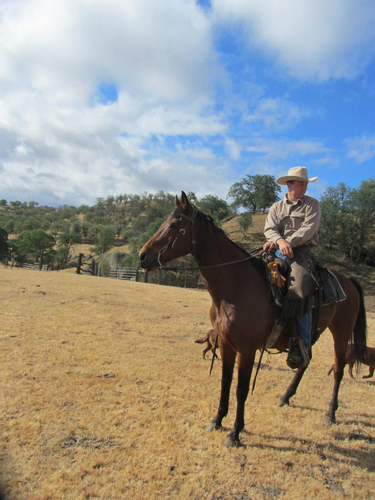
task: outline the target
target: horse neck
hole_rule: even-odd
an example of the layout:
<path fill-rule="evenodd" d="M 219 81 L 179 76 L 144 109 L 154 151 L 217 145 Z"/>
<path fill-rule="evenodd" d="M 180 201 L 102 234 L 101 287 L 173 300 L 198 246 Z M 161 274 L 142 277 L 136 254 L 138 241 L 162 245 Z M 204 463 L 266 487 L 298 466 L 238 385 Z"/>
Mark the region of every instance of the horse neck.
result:
<path fill-rule="evenodd" d="M 248 286 L 249 280 L 254 281 L 260 275 L 251 263 L 249 258 L 242 263 L 238 262 L 247 258 L 247 254 L 233 243 L 229 238 L 222 233 L 216 231 L 212 223 L 208 223 L 207 227 L 203 226 L 200 229 L 199 234 L 195 235 L 196 241 L 196 253 L 195 257 L 203 279 L 207 288 L 215 302 L 220 302 L 223 298 L 231 300 L 238 294 L 242 279 L 246 281 Z M 230 265 L 225 265 L 231 262 L 234 263 Z"/>

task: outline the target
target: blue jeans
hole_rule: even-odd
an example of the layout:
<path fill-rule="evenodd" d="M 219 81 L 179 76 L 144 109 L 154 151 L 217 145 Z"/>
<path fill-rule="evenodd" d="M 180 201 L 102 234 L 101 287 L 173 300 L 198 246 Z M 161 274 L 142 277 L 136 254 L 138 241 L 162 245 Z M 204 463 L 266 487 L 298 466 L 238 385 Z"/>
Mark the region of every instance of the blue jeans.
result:
<path fill-rule="evenodd" d="M 295 319 L 297 332 L 302 340 L 307 351 L 308 352 L 311 347 L 311 341 L 312 319 L 312 312 L 310 311 L 305 314 L 297 316 Z M 287 257 L 281 254 L 280 250 L 277 250 L 275 253 L 276 256 L 285 261 Z"/>
<path fill-rule="evenodd" d="M 283 260 L 284 262 L 287 258 L 287 257 L 281 254 L 280 250 L 278 249 L 277 251 L 276 249 L 275 256 Z"/>
<path fill-rule="evenodd" d="M 297 316 L 295 319 L 297 332 L 302 340 L 307 351 L 308 352 L 311 347 L 311 341 L 312 319 L 312 312 L 310 311 L 305 314 Z"/>

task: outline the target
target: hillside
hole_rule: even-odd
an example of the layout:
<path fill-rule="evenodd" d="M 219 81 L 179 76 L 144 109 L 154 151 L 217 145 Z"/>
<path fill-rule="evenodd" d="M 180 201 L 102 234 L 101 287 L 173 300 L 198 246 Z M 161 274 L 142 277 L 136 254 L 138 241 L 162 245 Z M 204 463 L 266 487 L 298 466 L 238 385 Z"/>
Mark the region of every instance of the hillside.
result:
<path fill-rule="evenodd" d="M 100 229 L 110 227 L 116 232 L 116 236 L 106 248 L 110 248 L 107 253 L 112 254 L 117 251 L 127 253 L 125 267 L 137 267 L 137 251 L 155 230 L 159 221 L 164 220 L 174 205 L 174 196 L 161 192 L 154 195 L 125 195 L 99 200 L 93 207 L 83 206 L 77 208 L 65 206 L 57 208 L 41 207 L 34 203 L 11 202 L 5 206 L 0 206 L 0 226 L 9 232 L 9 239 L 12 243 L 23 231 L 31 231 L 36 228 L 43 228 L 49 234 L 53 234 L 57 242 L 50 252 L 50 258 L 46 253 L 44 259 L 61 268 L 76 264 L 80 253 L 86 256 L 93 255 L 97 260 L 100 254 L 93 254 L 93 247 L 98 247 Z M 317 251 L 317 258 L 326 265 L 358 278 L 367 294 L 375 293 L 375 267 L 345 260 L 335 247 L 329 251 L 321 246 Z M 238 215 L 221 224 L 229 237 L 248 250 L 253 250 L 263 245 L 264 241 L 263 231 L 266 214 L 256 212 L 252 217 L 253 224 L 245 234 L 241 233 Z M 58 260 L 53 253 L 61 247 L 60 237 L 64 234 L 69 238 L 79 234 L 81 243 L 73 243 L 65 260 Z M 27 261 L 34 262 L 36 253 L 34 249 L 25 257 Z M 371 249 L 375 236 L 375 231 L 369 231 L 368 240 Z"/>

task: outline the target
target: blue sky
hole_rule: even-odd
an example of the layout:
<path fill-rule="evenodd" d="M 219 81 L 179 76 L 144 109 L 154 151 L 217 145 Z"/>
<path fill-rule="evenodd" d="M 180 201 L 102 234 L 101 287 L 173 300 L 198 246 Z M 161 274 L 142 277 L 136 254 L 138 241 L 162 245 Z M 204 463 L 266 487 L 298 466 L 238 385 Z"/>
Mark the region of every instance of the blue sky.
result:
<path fill-rule="evenodd" d="M 230 186 L 248 174 L 284 175 L 291 166 L 303 165 L 320 180 L 309 187 L 309 194 L 319 198 L 326 188 L 343 182 L 353 187 L 375 175 L 375 2 L 371 0 L 260 0 L 106 0 L 0 0 L 0 198 L 58 206 L 64 204 L 94 204 L 97 198 L 117 194 L 193 191 L 200 197 L 213 193 L 225 199 Z"/>

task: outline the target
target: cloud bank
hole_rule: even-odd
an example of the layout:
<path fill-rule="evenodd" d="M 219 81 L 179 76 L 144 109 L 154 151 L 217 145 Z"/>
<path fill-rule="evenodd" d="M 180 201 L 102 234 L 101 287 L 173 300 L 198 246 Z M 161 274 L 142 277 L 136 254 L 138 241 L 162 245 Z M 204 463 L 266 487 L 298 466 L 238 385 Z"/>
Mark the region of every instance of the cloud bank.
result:
<path fill-rule="evenodd" d="M 193 0 L 104 0 L 3 0 L 0 4 L 0 196 L 8 200 L 35 201 L 51 205 L 94 203 L 97 197 L 112 194 L 187 190 L 202 195 L 212 193 L 225 197 L 229 186 L 252 168 L 261 168 L 274 172 L 285 168 L 283 161 L 293 161 L 292 146 L 295 154 L 313 159 L 316 165 L 328 163 L 335 155 L 320 137 L 293 138 L 293 130 L 312 116 L 310 106 L 295 102 L 289 95 L 279 95 L 228 69 L 218 42 L 221 35 L 229 33 L 233 44 L 248 56 L 249 73 L 255 73 L 251 57 L 260 51 L 292 78 L 320 82 L 334 78 L 353 78 L 362 72 L 373 56 L 375 10 L 373 2 L 292 0 L 280 2 L 276 0 L 212 0 L 210 8 L 203 8 Z M 262 161 L 251 163 L 253 153 Z M 360 160 L 360 153 L 353 152 L 351 157 Z"/>

